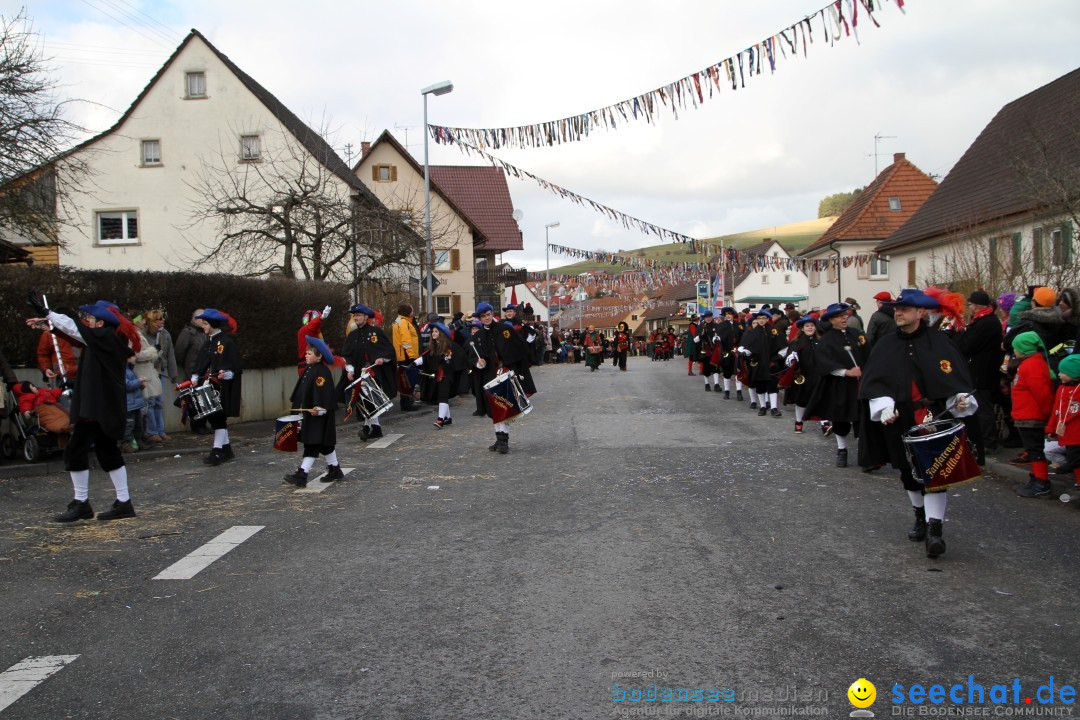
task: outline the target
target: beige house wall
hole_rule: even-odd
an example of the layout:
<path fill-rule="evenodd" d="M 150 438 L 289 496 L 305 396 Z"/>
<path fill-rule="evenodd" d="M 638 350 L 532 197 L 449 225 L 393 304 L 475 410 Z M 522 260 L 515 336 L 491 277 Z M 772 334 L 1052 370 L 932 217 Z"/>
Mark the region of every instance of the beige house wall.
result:
<path fill-rule="evenodd" d="M 357 177 L 391 210 L 411 213 L 411 226 L 423 237 L 425 232 L 425 201 L 424 178 L 390 143 L 381 143 L 372 148 L 356 168 Z M 437 257 L 439 250 L 457 250 L 459 259 L 458 270 L 436 270 L 435 274 L 440 282 L 434 293 L 436 300 L 446 296 L 451 313 L 456 306 L 452 297 L 457 296 L 462 312 L 470 313 L 475 307 L 475 278 L 473 236 L 467 224 L 443 198 L 440 194 L 431 190 L 431 227 L 433 251 Z M 382 181 L 374 180 L 373 167 L 388 165 L 396 169 L 396 180 Z"/>
<path fill-rule="evenodd" d="M 901 267 L 894 259 L 890 259 L 887 276 L 871 278 L 868 271 L 861 271 L 856 263 L 846 267 L 840 266 L 838 277 L 830 281 L 828 272 L 809 272 L 808 284 L 809 308 L 824 308 L 833 303 L 840 302 L 850 297 L 855 299 L 863 310 L 859 313 L 866 319 L 876 306 L 873 296 L 882 291 L 887 291 L 894 296 L 904 285 Z M 836 243 L 836 248 L 844 256 L 851 256 L 873 252 L 876 242 L 845 242 Z M 806 257 L 811 260 L 823 260 L 835 256 L 835 252 L 826 248 Z"/>

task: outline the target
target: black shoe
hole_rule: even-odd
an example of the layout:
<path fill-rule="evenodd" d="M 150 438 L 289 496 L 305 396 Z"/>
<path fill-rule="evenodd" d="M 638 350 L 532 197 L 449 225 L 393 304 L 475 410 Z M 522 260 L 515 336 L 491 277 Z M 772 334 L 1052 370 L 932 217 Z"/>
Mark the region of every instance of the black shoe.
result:
<path fill-rule="evenodd" d="M 1026 498 L 1033 498 L 1048 497 L 1051 492 L 1051 484 L 1047 481 L 1042 481 L 1032 477 L 1027 485 L 1021 488 L 1017 492 L 1018 496 Z"/>
<path fill-rule="evenodd" d="M 222 448 L 222 458 L 223 462 L 228 461 L 235 459 L 235 455 L 231 447 L 231 444 L 225 444 Z"/>
<path fill-rule="evenodd" d="M 124 501 L 114 500 L 111 509 L 97 515 L 98 521 L 106 521 L 136 517 L 132 502 L 130 500 Z"/>
<path fill-rule="evenodd" d="M 482 410 L 477 410 L 472 413 L 472 416 L 478 417 L 482 417 L 486 415 L 486 411 Z"/>
<path fill-rule="evenodd" d="M 322 476 L 321 480 L 323 483 L 344 479 L 345 476 L 340 467 L 340 465 L 333 465 L 327 467 L 327 472 Z"/>
<path fill-rule="evenodd" d="M 85 519 L 92 519 L 94 516 L 94 512 L 88 500 L 86 501 L 73 500 L 68 505 L 65 512 L 54 517 L 55 522 L 67 523 Z"/>
<path fill-rule="evenodd" d="M 737 394 L 736 399 L 738 401 L 744 401 L 744 398 L 741 390 L 737 390 Z"/>
<path fill-rule="evenodd" d="M 924 507 L 914 507 L 915 520 L 914 524 L 908 535 L 908 539 L 913 542 L 917 542 L 924 541 L 926 537 L 927 526 Z"/>
<path fill-rule="evenodd" d="M 833 431 L 833 427 L 831 423 L 827 421 L 822 423 L 821 430 L 823 435 L 827 437 L 831 435 Z"/>
<path fill-rule="evenodd" d="M 449 417 L 444 419 L 443 423 L 444 427 L 452 424 L 452 418 Z"/>
<path fill-rule="evenodd" d="M 488 447 L 489 451 L 495 452 L 499 449 L 500 439 L 501 433 L 496 432 L 496 440 L 493 444 Z"/>
<path fill-rule="evenodd" d="M 762 405 L 758 410 L 758 416 L 764 416 L 767 414 L 768 410 L 766 406 Z"/>
<path fill-rule="evenodd" d="M 383 437 L 383 433 L 380 425 L 375 425 L 370 427 L 370 430 L 368 435 L 368 439 L 377 439 Z"/>
<path fill-rule="evenodd" d="M 877 464 L 879 465 L 874 465 L 866 467 L 863 467 L 861 471 L 864 473 L 872 473 L 884 467 L 884 464 Z"/>
<path fill-rule="evenodd" d="M 200 426 L 197 430 L 193 430 L 193 434 L 201 436 L 213 434 L 213 430 L 207 426 Z"/>
<path fill-rule="evenodd" d="M 753 401 L 749 406 L 750 409 L 757 409 L 758 405 L 759 404 L 755 401 Z"/>
<path fill-rule="evenodd" d="M 794 432 L 800 434 L 804 432 L 803 426 L 803 422 L 799 421 L 795 421 L 795 427 Z"/>
<path fill-rule="evenodd" d="M 401 412 L 411 412 L 420 410 L 411 402 L 407 404 L 403 402 L 400 407 Z"/>
<path fill-rule="evenodd" d="M 836 467 L 841 468 L 846 468 L 848 465 L 848 451 L 845 449 L 837 451 L 836 463 Z"/>
<path fill-rule="evenodd" d="M 724 399 L 726 400 L 730 400 L 731 398 L 730 391 L 725 389 L 724 394 Z"/>
<path fill-rule="evenodd" d="M 284 476 L 284 482 L 288 483 L 301 488 L 306 487 L 308 480 L 308 473 L 300 467 L 295 472 Z"/>
<path fill-rule="evenodd" d="M 212 448 L 209 454 L 203 459 L 204 464 L 212 466 L 220 466 L 224 461 L 224 454 L 222 448 Z"/>
<path fill-rule="evenodd" d="M 782 411 L 778 408 L 772 408 L 771 411 L 771 416 L 777 418 L 782 417 Z"/>
<path fill-rule="evenodd" d="M 707 392 L 711 392 L 711 388 L 710 384 L 706 383 L 705 386 L 705 391 Z"/>
<path fill-rule="evenodd" d="M 691 371 L 688 371 L 688 376 L 692 376 L 695 374 Z"/>
<path fill-rule="evenodd" d="M 502 433 L 497 433 L 498 438 L 496 443 L 497 447 L 496 449 L 499 454 L 507 454 L 509 451 L 508 444 L 509 434 L 504 432 Z"/>
<path fill-rule="evenodd" d="M 928 521 L 925 542 L 927 557 L 933 559 L 938 557 L 945 553 L 946 549 L 946 544 L 942 537 L 943 525 L 941 520 L 932 519 Z"/>
<path fill-rule="evenodd" d="M 369 439 L 371 432 L 371 427 L 367 425 L 363 425 L 359 431 L 358 435 L 363 441 L 367 441 Z"/>
<path fill-rule="evenodd" d="M 1023 465 L 1032 463 L 1032 457 L 1026 450 L 1017 456 L 1009 460 L 1009 463 L 1015 465 Z"/>

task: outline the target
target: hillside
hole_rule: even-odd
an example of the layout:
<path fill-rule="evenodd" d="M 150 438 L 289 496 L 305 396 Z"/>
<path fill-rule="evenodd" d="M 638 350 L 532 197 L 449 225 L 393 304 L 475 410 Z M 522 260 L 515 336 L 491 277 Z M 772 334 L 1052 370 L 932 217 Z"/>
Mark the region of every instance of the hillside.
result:
<path fill-rule="evenodd" d="M 755 245 L 769 238 L 779 241 L 790 254 L 795 254 L 821 237 L 837 217 L 823 218 L 711 238 L 705 238 L 703 242 L 718 244 L 739 249 Z M 700 252 L 696 255 L 689 252 L 689 247 L 680 243 L 667 243 L 618 253 L 625 256 L 650 258 L 670 262 L 704 261 L 705 257 Z M 600 270 L 622 269 L 622 266 L 615 266 L 585 261 L 551 268 L 551 273 L 572 274 Z"/>

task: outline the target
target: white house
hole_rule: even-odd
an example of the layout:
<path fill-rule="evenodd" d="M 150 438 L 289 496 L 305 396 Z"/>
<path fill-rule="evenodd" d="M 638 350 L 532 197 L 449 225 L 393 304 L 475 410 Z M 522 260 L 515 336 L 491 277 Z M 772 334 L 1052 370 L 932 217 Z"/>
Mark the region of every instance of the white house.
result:
<path fill-rule="evenodd" d="M 801 307 L 807 299 L 808 289 L 808 278 L 801 270 L 787 267 L 784 263 L 791 257 L 779 242 L 771 239 L 743 249 L 748 259 L 742 268 L 731 273 L 724 279 L 730 282 L 724 296 L 733 299 L 736 306 L 769 304 L 775 307 L 789 302 Z"/>

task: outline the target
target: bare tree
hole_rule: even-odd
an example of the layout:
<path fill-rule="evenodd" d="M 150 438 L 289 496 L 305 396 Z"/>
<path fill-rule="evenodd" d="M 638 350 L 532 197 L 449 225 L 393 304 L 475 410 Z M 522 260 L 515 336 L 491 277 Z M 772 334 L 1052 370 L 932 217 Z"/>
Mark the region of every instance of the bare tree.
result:
<path fill-rule="evenodd" d="M 230 272 L 252 276 L 279 274 L 286 277 L 344 282 L 354 287 L 362 281 L 395 287 L 406 281 L 409 267 L 416 268 L 422 246 L 418 233 L 370 195 L 362 192 L 330 167 L 343 164 L 326 143 L 302 142 L 282 126 L 271 132 L 259 136 L 257 144 L 226 147 L 220 144 L 213 157 L 205 157 L 188 186 L 193 192 L 189 223 L 180 230 L 192 233 L 208 222 L 214 229 L 215 240 L 208 246 L 197 247 L 197 256 L 189 259 L 195 266 L 214 266 Z M 315 155 L 324 144 L 326 157 Z"/>
<path fill-rule="evenodd" d="M 0 16 L 0 230 L 12 239 L 38 244 L 59 243 L 59 226 L 74 214 L 61 211 L 71 208 L 70 202 L 87 173 L 87 165 L 77 157 L 63 156 L 86 131 L 63 116 L 67 105 L 74 100 L 58 100 L 56 80 L 50 74 L 35 32 L 22 9 L 13 17 Z"/>

